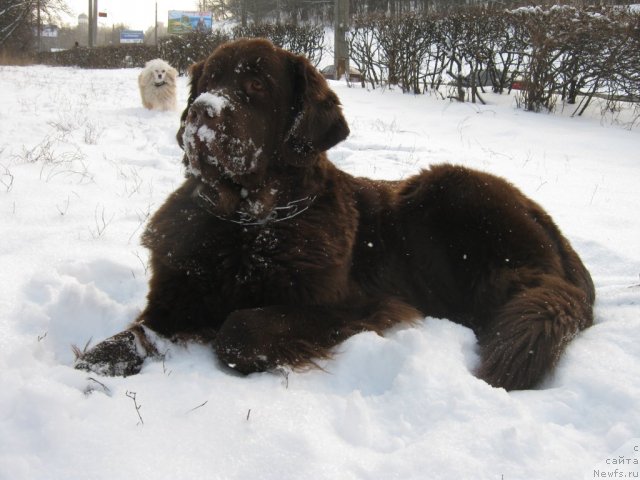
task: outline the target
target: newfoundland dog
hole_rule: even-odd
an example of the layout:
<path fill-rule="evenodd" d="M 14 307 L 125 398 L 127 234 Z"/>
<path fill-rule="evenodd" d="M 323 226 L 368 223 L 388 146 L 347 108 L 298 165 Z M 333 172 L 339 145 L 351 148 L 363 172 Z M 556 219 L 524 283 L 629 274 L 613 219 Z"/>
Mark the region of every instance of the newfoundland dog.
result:
<path fill-rule="evenodd" d="M 306 59 L 276 47 L 264 40 L 242 39 L 220 46 L 205 60 L 192 66 L 189 98 L 177 138 L 184 151 L 186 179 L 152 218 L 142 240 L 150 251 L 152 272 L 147 306 L 132 327 L 79 354 L 75 367 L 108 375 L 137 374 L 145 358 L 159 355 L 153 338 L 194 339 L 210 344 L 223 364 L 243 374 L 268 370 L 284 365 L 294 368 L 312 365 L 315 359 L 330 356 L 333 347 L 352 335 L 367 330 L 379 332 L 402 322 L 414 322 L 428 316 L 449 318 L 472 328 L 478 339 L 482 361 L 475 374 L 497 388 L 524 389 L 535 386 L 554 365 L 568 342 L 591 323 L 594 288 L 588 271 L 547 213 L 506 181 L 489 174 L 454 165 L 436 165 L 403 181 L 378 181 L 353 177 L 335 167 L 324 153 L 350 134 L 336 95 Z"/>
<path fill-rule="evenodd" d="M 148 109 L 165 111 L 176 109 L 176 85 L 177 71 L 162 59 L 155 59 L 147 62 L 144 68 L 138 78 L 138 83 L 142 102 L 144 107 Z"/>

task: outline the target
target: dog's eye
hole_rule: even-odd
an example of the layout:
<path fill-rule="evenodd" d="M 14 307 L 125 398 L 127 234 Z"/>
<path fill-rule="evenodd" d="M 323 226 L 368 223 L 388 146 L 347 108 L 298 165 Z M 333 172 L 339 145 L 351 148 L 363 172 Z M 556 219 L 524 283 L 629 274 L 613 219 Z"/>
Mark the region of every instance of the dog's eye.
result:
<path fill-rule="evenodd" d="M 246 82 L 246 89 L 248 94 L 262 93 L 263 92 L 265 88 L 263 82 L 257 79 L 251 79 Z"/>

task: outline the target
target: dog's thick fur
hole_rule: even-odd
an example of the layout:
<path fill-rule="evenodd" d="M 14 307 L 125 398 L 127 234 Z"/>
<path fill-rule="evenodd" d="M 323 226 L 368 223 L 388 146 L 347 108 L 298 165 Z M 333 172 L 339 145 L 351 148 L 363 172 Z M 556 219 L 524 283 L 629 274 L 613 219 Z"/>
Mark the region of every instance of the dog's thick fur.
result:
<path fill-rule="evenodd" d="M 164 111 L 172 110 L 176 110 L 176 85 L 177 71 L 162 59 L 155 59 L 147 62 L 138 77 L 138 83 L 142 102 L 144 107 L 148 109 Z"/>
<path fill-rule="evenodd" d="M 219 47 L 209 58 L 191 67 L 191 92 L 177 139 L 185 152 L 187 179 L 151 219 L 142 241 L 151 252 L 152 275 L 147 305 L 131 331 L 140 339 L 150 330 L 169 338 L 198 338 L 211 343 L 222 363 L 246 374 L 285 365 L 299 368 L 329 355 L 333 346 L 363 329 L 380 332 L 397 323 L 415 321 L 427 315 L 448 318 L 472 327 L 478 338 L 482 360 L 477 375 L 495 386 L 511 389 L 533 388 L 551 369 L 566 345 L 580 330 L 592 324 L 593 283 L 581 260 L 543 209 L 501 178 L 459 166 L 436 165 L 404 181 L 374 181 L 350 176 L 329 162 L 324 152 L 350 133 L 336 96 L 308 61 L 260 40 L 243 39 Z M 153 354 L 154 347 L 134 346 L 133 335 L 120 334 L 79 356 L 77 367 L 114 374 L 136 373 L 144 356 Z"/>

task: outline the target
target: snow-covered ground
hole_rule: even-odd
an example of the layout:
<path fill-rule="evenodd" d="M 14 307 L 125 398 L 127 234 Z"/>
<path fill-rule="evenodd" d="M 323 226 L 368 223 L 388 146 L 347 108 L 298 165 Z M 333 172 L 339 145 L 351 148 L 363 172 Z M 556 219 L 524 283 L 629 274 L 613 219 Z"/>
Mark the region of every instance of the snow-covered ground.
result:
<path fill-rule="evenodd" d="M 201 346 L 171 347 L 164 362 L 148 362 L 139 376 L 100 379 L 72 369 L 72 346 L 100 340 L 124 328 L 144 304 L 147 287 L 147 253 L 138 244 L 146 219 L 182 180 L 181 153 L 175 141 L 179 112 L 152 112 L 142 109 L 136 86 L 137 70 L 90 71 L 66 68 L 0 67 L 0 480 L 43 479 L 372 479 L 573 479 L 610 477 L 614 469 L 639 476 L 640 410 L 640 132 L 601 119 L 527 113 L 514 108 L 514 98 L 487 95 L 490 105 L 455 104 L 428 96 L 412 96 L 393 91 L 368 91 L 334 82 L 353 134 L 329 154 L 334 162 L 351 173 L 379 178 L 402 178 L 433 162 L 456 162 L 504 176 L 548 209 L 590 268 L 597 287 L 596 324 L 573 340 L 555 373 L 537 390 L 508 393 L 491 387 L 471 375 L 478 360 L 473 332 L 445 319 L 428 318 L 414 328 L 395 329 L 383 337 L 363 332 L 340 345 L 333 360 L 321 363 L 324 370 L 234 376 L 218 366 L 212 352 Z M 179 105 L 186 103 L 186 79 L 180 78 Z"/>

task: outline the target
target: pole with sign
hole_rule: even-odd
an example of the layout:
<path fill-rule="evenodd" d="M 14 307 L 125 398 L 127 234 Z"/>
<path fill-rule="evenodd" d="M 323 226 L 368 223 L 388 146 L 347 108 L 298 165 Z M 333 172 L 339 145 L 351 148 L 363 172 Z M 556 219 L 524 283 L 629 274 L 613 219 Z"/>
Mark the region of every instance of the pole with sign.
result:
<path fill-rule="evenodd" d="M 88 0 L 88 11 L 89 9 L 88 18 L 89 21 L 88 26 L 88 43 L 89 47 L 94 47 L 97 43 L 97 29 L 98 7 L 97 0 Z M 106 16 L 106 13 L 103 15 Z"/>

